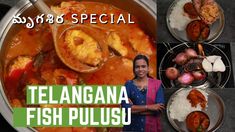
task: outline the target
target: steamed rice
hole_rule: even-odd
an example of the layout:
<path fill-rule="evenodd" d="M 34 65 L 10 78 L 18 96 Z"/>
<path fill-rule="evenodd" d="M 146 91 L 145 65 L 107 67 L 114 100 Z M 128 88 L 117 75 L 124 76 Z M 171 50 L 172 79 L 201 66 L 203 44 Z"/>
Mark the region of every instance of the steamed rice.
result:
<path fill-rule="evenodd" d="M 191 0 L 179 0 L 174 6 L 169 16 L 169 19 L 171 28 L 174 28 L 180 31 L 185 30 L 185 29 L 187 25 L 191 20 L 186 14 L 187 13 L 185 13 L 183 8 L 186 3 L 191 2 Z"/>
<path fill-rule="evenodd" d="M 187 98 L 187 97 L 189 93 L 192 89 L 185 89 L 176 94 L 176 96 L 171 100 L 173 100 L 171 104 L 170 105 L 169 109 L 170 117 L 173 119 L 175 119 L 179 121 L 184 121 L 189 113 L 193 112 L 194 111 L 201 111 L 202 109 L 202 107 L 198 103 L 196 107 L 192 107 L 191 104 Z M 206 101 L 208 101 L 208 95 L 205 91 L 201 89 L 196 89 L 199 91 L 205 96 Z M 206 106 L 207 108 L 207 103 Z"/>

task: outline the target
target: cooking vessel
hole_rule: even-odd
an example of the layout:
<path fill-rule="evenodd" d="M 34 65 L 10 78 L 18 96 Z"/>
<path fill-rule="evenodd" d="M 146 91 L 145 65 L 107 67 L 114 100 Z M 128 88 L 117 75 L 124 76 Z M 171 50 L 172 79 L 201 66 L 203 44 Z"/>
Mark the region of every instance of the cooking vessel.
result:
<path fill-rule="evenodd" d="M 9 47 L 10 46 L 6 44 L 12 39 L 12 36 L 20 30 L 19 25 L 15 24 L 12 23 L 13 17 L 14 16 L 18 15 L 28 17 L 28 16 L 33 18 L 34 17 L 39 14 L 39 12 L 29 1 L 25 0 L 21 0 L 8 12 L 2 20 L 0 24 L 1 29 L 0 32 L 1 37 L 0 40 L 0 45 L 1 49 L 0 56 L 1 61 L 0 66 L 1 79 L 0 88 L 0 109 L 1 113 L 8 122 L 9 124 L 13 125 L 13 121 L 12 108 L 10 104 L 4 91 L 3 77 L 5 61 L 6 52 Z M 141 0 L 130 0 L 126 1 L 114 0 L 83 0 L 86 1 L 90 1 L 106 3 L 111 4 L 119 8 L 127 11 L 136 17 L 141 23 L 140 25 L 145 32 L 151 36 L 155 38 L 156 38 L 156 4 L 154 1 L 148 0 L 149 1 Z M 57 5 L 62 1 L 69 1 L 67 0 L 44 0 L 49 6 L 52 5 Z M 37 131 L 33 128 L 14 128 L 18 131 L 25 131 L 23 132 L 32 131 Z"/>
<path fill-rule="evenodd" d="M 199 81 L 195 81 L 191 84 L 190 85 L 191 87 L 200 88 L 223 88 L 226 84 L 229 79 L 231 72 L 231 64 L 228 58 L 224 52 L 217 47 L 212 44 L 204 43 L 203 44 L 205 55 L 205 56 L 214 55 L 222 56 L 221 57 L 224 64 L 225 64 L 226 68 L 225 72 L 213 72 L 207 73 L 207 77 L 203 80 Z M 178 45 L 171 48 L 169 44 L 165 43 L 164 44 L 168 49 L 168 51 L 164 56 L 160 63 L 158 72 L 159 76 L 162 81 L 164 87 L 167 88 L 175 88 L 188 87 L 188 86 L 180 84 L 178 81 L 174 80 L 169 80 L 166 76 L 165 72 L 168 67 L 176 67 L 181 72 L 184 70 L 182 66 L 177 65 L 176 63 L 172 61 L 176 56 L 178 54 L 188 48 L 192 48 L 196 50 L 197 52 L 198 48 L 198 44 L 196 43 L 182 43 Z"/>

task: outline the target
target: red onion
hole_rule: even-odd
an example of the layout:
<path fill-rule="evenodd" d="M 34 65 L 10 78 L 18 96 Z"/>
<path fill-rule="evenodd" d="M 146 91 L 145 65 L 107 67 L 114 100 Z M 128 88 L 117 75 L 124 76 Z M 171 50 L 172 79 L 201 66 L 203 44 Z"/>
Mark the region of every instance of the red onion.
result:
<path fill-rule="evenodd" d="M 170 67 L 168 68 L 167 68 L 165 73 L 167 78 L 171 80 L 175 80 L 179 75 L 179 71 L 174 67 Z"/>
<path fill-rule="evenodd" d="M 187 53 L 182 52 L 178 54 L 177 54 L 176 58 L 172 61 L 175 61 L 177 63 L 175 64 L 181 65 L 185 64 L 187 62 L 188 58 L 189 57 L 185 54 Z"/>
<path fill-rule="evenodd" d="M 194 58 L 198 56 L 197 52 L 193 49 L 191 48 L 187 48 L 189 49 L 185 49 L 185 52 L 189 59 L 190 58 Z"/>
<path fill-rule="evenodd" d="M 201 80 L 205 79 L 206 75 L 203 71 L 193 71 L 192 74 L 195 80 Z"/>
<path fill-rule="evenodd" d="M 182 84 L 187 85 L 191 84 L 194 80 L 194 78 L 192 74 L 190 73 L 183 73 L 178 79 L 178 81 Z"/>

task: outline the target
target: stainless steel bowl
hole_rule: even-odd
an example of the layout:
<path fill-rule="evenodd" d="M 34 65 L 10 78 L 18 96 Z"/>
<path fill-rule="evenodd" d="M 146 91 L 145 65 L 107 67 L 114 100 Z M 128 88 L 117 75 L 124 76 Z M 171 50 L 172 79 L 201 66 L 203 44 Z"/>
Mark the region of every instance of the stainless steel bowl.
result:
<path fill-rule="evenodd" d="M 34 17 L 35 16 L 40 12 L 34 7 L 32 5 L 29 1 L 25 0 L 21 0 L 8 12 L 2 20 L 0 24 L 1 29 L 0 32 L 1 37 L 0 40 L 0 45 L 1 49 L 0 56 L 1 60 L 0 71 L 1 75 L 0 92 L 0 109 L 1 113 L 4 117 L 9 123 L 9 124 L 13 125 L 13 121 L 12 108 L 5 94 L 4 90 L 3 77 L 5 60 L 6 52 L 9 47 L 7 44 L 13 35 L 19 31 L 19 25 L 17 25 L 12 23 L 13 16 L 17 15 Z M 142 28 L 151 36 L 156 38 L 156 4 L 154 1 L 148 0 L 149 1 L 141 0 L 129 0 L 125 1 L 115 0 L 83 0 L 86 1 L 93 1 L 111 4 L 121 9 L 125 10 L 134 15 L 141 21 Z M 67 0 L 44 0 L 49 6 L 52 5 L 58 4 L 62 1 L 69 1 Z M 35 129 L 31 128 L 14 128 L 18 131 L 22 131 L 24 132 L 31 131 L 36 131 Z"/>

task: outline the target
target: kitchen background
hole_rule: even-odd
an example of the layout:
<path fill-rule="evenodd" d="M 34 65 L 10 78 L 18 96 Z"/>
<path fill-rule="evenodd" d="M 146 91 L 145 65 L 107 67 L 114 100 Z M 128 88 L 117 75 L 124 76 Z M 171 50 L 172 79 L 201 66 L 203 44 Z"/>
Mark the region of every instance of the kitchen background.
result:
<path fill-rule="evenodd" d="M 220 5 L 224 11 L 225 19 L 225 25 L 224 29 L 222 33 L 213 43 L 220 44 L 223 46 L 219 45 L 222 49 L 223 51 L 223 47 L 228 47 L 231 52 L 227 54 L 231 60 L 232 65 L 232 69 L 234 69 L 235 69 L 235 51 L 231 49 L 235 49 L 235 24 L 234 26 L 235 20 L 235 4 L 232 2 L 228 0 L 217 0 L 217 1 Z M 230 79 L 229 83 L 233 83 L 227 87 L 226 87 L 222 89 L 214 89 L 218 95 L 222 98 L 225 104 L 225 116 L 224 121 L 222 125 L 218 131 L 225 132 L 235 131 L 235 126 L 233 125 L 235 120 L 235 114 L 234 116 L 235 108 L 235 99 L 234 92 L 235 94 L 234 81 L 234 70 L 232 74 L 231 72 L 232 80 Z M 158 27 L 157 31 L 158 33 L 157 37 L 158 35 L 157 41 L 160 46 L 162 42 L 173 43 L 181 43 L 177 40 L 172 36 L 167 28 L 166 23 L 166 16 L 167 10 L 170 5 L 173 1 L 174 0 L 154 0 L 155 2 L 157 1 Z M 9 8 L 14 6 L 19 0 L 0 0 L 0 17 L 4 16 L 4 15 L 8 10 Z M 166 112 L 165 111 L 162 117 L 163 131 L 166 132 L 171 132 L 175 131 L 168 121 L 167 118 Z M 1 115 L 0 117 L 0 128 L 1 130 L 10 131 L 14 131 L 14 130 L 5 120 Z M 165 89 L 165 98 L 167 102 L 169 98 L 177 89 Z M 227 50 L 223 52 L 227 52 Z"/>

